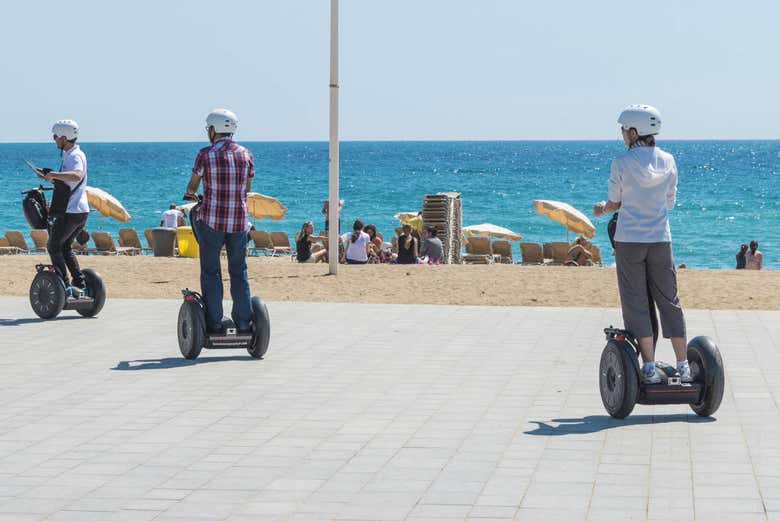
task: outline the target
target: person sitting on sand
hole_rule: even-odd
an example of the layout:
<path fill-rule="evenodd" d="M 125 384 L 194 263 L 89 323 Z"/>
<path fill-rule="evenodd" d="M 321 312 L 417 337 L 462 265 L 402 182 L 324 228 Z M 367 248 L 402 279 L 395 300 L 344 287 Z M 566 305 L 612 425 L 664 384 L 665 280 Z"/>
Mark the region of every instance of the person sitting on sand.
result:
<path fill-rule="evenodd" d="M 744 243 L 741 243 L 739 252 L 736 255 L 736 269 L 746 269 L 746 254 L 748 250 L 748 245 Z"/>
<path fill-rule="evenodd" d="M 579 236 L 574 241 L 567 254 L 564 265 L 569 266 L 591 266 L 594 264 L 592 260 L 591 243 L 583 236 Z"/>
<path fill-rule="evenodd" d="M 761 270 L 763 263 L 763 257 L 762 253 L 758 249 L 758 242 L 754 240 L 750 242 L 749 249 L 746 253 L 745 258 L 745 269 L 752 270 Z"/>
<path fill-rule="evenodd" d="M 430 226 L 425 229 L 420 254 L 423 258 L 427 257 L 427 262 L 430 264 L 441 264 L 443 259 L 443 246 L 441 241 L 437 236 L 437 228 L 434 226 Z"/>
<path fill-rule="evenodd" d="M 363 231 L 364 225 L 360 220 L 356 220 L 353 225 L 353 231 L 345 234 L 341 236 L 342 241 L 347 242 L 347 247 L 342 258 L 342 262 L 349 264 L 368 264 L 368 254 L 371 244 L 368 234 Z"/>
<path fill-rule="evenodd" d="M 624 325 L 637 339 L 643 360 L 642 378 L 645 383 L 658 383 L 662 380 L 655 367 L 652 317 L 654 312 L 651 308 L 657 307 L 660 313 L 663 336 L 670 339 L 677 359 L 677 368 L 683 382 L 691 382 L 691 371 L 687 356 L 686 323 L 677 290 L 676 270 L 672 252 L 669 212 L 675 207 L 678 176 L 675 157 L 656 146 L 655 136 L 660 131 L 662 118 L 658 110 L 648 105 L 632 105 L 625 108 L 618 118 L 624 143 L 628 150 L 612 161 L 609 181 L 608 200 L 594 204 L 593 211 L 596 216 L 621 210 L 614 235 L 617 277 Z"/>
<path fill-rule="evenodd" d="M 313 221 L 306 221 L 302 226 L 301 230 L 295 235 L 296 247 L 296 258 L 298 262 L 307 263 L 314 263 L 327 260 L 327 250 L 321 245 L 316 242 L 317 240 L 313 234 Z"/>
<path fill-rule="evenodd" d="M 396 260 L 397 264 L 416 264 L 418 256 L 418 242 L 413 233 L 413 227 L 407 223 L 402 226 L 402 233 L 398 239 L 398 254 Z"/>

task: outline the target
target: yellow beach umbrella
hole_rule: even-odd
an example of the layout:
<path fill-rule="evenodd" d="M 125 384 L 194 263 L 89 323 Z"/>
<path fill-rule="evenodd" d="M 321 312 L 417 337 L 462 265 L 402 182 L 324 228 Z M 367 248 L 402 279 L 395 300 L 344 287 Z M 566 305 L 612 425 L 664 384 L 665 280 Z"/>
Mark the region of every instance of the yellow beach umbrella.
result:
<path fill-rule="evenodd" d="M 401 224 L 405 224 L 408 220 L 417 216 L 419 212 L 401 212 L 399 213 L 394 215 L 394 218 L 400 221 Z"/>
<path fill-rule="evenodd" d="M 489 223 L 484 223 L 465 227 L 464 227 L 462 231 L 465 237 L 478 236 L 484 236 L 507 239 L 515 241 L 518 241 L 522 239 L 521 235 L 506 228 Z"/>
<path fill-rule="evenodd" d="M 538 213 L 551 219 L 563 225 L 567 230 L 584 236 L 590 238 L 595 235 L 595 228 L 587 216 L 572 206 L 564 202 L 549 200 L 534 200 L 533 203 L 534 208 Z"/>
<path fill-rule="evenodd" d="M 254 192 L 247 193 L 247 208 L 250 215 L 257 219 L 262 219 L 267 217 L 273 220 L 278 220 L 282 219 L 288 210 L 278 199 Z"/>
<path fill-rule="evenodd" d="M 86 191 L 89 204 L 103 216 L 109 217 L 117 220 L 121 222 L 126 222 L 130 220 L 131 216 L 119 201 L 113 196 L 104 190 L 91 186 L 87 186 Z"/>

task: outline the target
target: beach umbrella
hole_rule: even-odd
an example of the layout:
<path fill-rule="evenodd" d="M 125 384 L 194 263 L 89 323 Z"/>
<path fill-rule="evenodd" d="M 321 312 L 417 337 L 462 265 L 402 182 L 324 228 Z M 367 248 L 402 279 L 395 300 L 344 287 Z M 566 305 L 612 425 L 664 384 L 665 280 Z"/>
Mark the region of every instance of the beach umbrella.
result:
<path fill-rule="evenodd" d="M 196 202 L 192 202 L 188 203 L 176 206 L 176 209 L 183 212 L 188 212 L 198 203 Z"/>
<path fill-rule="evenodd" d="M 591 239 L 595 234 L 595 228 L 587 216 L 572 206 L 564 202 L 549 200 L 534 200 L 533 203 L 534 208 L 539 214 L 547 217 L 563 225 L 567 230 L 567 241 L 568 239 L 568 231 L 583 235 Z"/>
<path fill-rule="evenodd" d="M 489 223 L 485 223 L 468 226 L 462 229 L 463 235 L 467 237 L 476 236 L 486 236 L 496 238 L 500 238 L 518 241 L 522 239 L 521 235 L 506 228 Z"/>
<path fill-rule="evenodd" d="M 402 224 L 406 223 L 409 219 L 416 217 L 418 214 L 418 212 L 401 212 L 394 215 L 394 218 L 400 221 L 401 225 Z"/>
<path fill-rule="evenodd" d="M 131 216 L 119 201 L 114 196 L 103 190 L 92 186 L 87 186 L 86 191 L 89 204 L 103 216 L 109 217 L 117 220 L 121 222 L 126 222 L 130 220 Z M 99 228 L 102 228 L 102 221 L 99 221 Z"/>
<path fill-rule="evenodd" d="M 288 209 L 277 199 L 269 196 L 254 192 L 247 193 L 247 209 L 250 215 L 256 219 L 269 218 L 273 220 L 279 220 L 283 218 Z"/>

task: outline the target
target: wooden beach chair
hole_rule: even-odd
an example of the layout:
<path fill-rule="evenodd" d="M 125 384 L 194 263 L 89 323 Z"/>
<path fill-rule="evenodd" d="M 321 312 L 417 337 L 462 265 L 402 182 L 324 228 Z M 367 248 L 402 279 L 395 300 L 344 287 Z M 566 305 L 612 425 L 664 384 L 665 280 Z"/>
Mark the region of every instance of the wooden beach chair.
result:
<path fill-rule="evenodd" d="M 261 253 L 265 255 L 273 254 L 274 250 L 274 244 L 269 233 L 263 230 L 253 230 L 248 233 L 250 233 L 250 237 L 255 246 L 248 249 L 248 254 L 257 254 Z"/>
<path fill-rule="evenodd" d="M 113 255 L 136 255 L 140 253 L 140 249 L 132 247 L 116 247 L 113 238 L 107 232 L 99 231 L 92 232 L 92 238 L 96 247 L 97 253 Z"/>
<path fill-rule="evenodd" d="M 15 247 L 10 246 L 10 243 L 7 238 L 4 236 L 0 238 L 0 255 L 11 255 L 19 253 L 19 249 Z"/>
<path fill-rule="evenodd" d="M 485 237 L 469 237 L 466 250 L 467 252 L 463 257 L 463 262 L 467 264 L 493 264 L 495 261 L 495 257 L 491 248 L 490 238 Z"/>
<path fill-rule="evenodd" d="M 31 252 L 22 233 L 19 231 L 14 230 L 14 231 L 5 231 L 5 237 L 9 243 L 9 247 L 16 248 L 19 250 L 17 253 L 27 254 Z"/>
<path fill-rule="evenodd" d="M 31 238 L 33 241 L 35 246 L 34 251 L 47 252 L 48 236 L 48 231 L 44 229 L 39 230 L 31 230 L 30 233 Z"/>
<path fill-rule="evenodd" d="M 505 240 L 494 240 L 491 245 L 493 254 L 501 256 L 498 259 L 499 262 L 507 264 L 512 264 L 514 263 L 511 246 L 510 242 Z"/>
<path fill-rule="evenodd" d="M 153 247 L 153 240 L 152 229 L 144 229 L 143 232 L 149 249 L 151 250 Z"/>
<path fill-rule="evenodd" d="M 148 248 L 143 246 L 137 233 L 134 228 L 118 229 L 119 237 L 119 247 L 132 248 L 138 249 L 140 253 L 148 252 L 152 252 L 151 244 Z"/>
<path fill-rule="evenodd" d="M 537 243 L 521 243 L 520 245 L 522 264 L 527 265 L 540 265 L 544 263 L 544 259 L 542 246 Z"/>
<path fill-rule="evenodd" d="M 592 244 L 590 248 L 590 251 L 592 255 L 591 259 L 595 266 L 596 265 L 602 265 L 602 260 L 601 255 L 600 248 L 594 244 Z"/>
<path fill-rule="evenodd" d="M 543 244 L 543 252 L 545 260 L 549 260 L 548 264 L 562 264 L 564 263 L 569 250 L 571 246 L 568 242 L 551 242 Z"/>
<path fill-rule="evenodd" d="M 270 235 L 273 245 L 273 255 L 280 254 L 292 254 L 293 252 L 286 232 L 280 231 L 275 231 L 270 233 Z"/>

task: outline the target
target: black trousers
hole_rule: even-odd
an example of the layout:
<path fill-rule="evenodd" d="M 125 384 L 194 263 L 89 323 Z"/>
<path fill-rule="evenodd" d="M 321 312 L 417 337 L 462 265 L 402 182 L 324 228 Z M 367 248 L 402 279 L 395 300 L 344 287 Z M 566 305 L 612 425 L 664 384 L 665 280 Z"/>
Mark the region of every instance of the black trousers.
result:
<path fill-rule="evenodd" d="M 78 234 L 84 227 L 89 213 L 67 213 L 62 216 L 55 218 L 51 226 L 47 249 L 54 267 L 67 286 L 69 281 L 68 274 L 69 270 L 72 280 L 72 285 L 81 288 L 85 288 L 85 281 L 75 254 L 72 250 L 72 244 Z"/>

